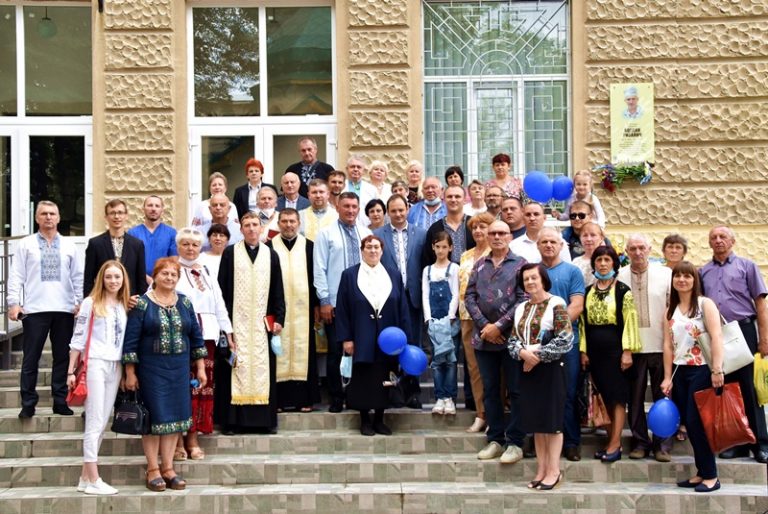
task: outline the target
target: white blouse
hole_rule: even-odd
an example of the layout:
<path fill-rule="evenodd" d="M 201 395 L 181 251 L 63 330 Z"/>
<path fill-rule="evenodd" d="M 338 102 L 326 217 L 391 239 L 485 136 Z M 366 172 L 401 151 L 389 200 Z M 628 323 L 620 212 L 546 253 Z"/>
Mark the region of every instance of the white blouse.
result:
<path fill-rule="evenodd" d="M 200 323 L 203 339 L 217 341 L 220 329 L 228 333 L 232 333 L 232 327 L 223 298 L 222 293 L 217 280 L 213 277 L 202 267 L 194 269 L 181 265 L 181 275 L 176 287 L 176 291 L 186 295 L 190 300 Z M 197 278 L 194 273 L 198 273 Z"/>
<path fill-rule="evenodd" d="M 124 308 L 120 303 L 107 308 L 107 315 L 103 317 L 95 315 L 92 328 L 90 342 L 89 359 L 99 359 L 107 361 L 120 361 L 122 357 L 122 352 L 127 316 Z M 87 339 L 90 316 L 93 309 L 93 298 L 87 296 L 82 303 L 75 324 L 74 332 L 70 344 L 70 349 L 78 351 L 84 354 Z"/>

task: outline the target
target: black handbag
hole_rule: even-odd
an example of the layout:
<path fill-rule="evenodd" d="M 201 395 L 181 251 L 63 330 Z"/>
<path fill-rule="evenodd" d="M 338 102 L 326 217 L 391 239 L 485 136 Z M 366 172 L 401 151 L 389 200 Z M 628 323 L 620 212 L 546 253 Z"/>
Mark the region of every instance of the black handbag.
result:
<path fill-rule="evenodd" d="M 111 430 L 116 433 L 131 435 L 145 435 L 150 434 L 151 430 L 150 416 L 148 410 L 142 402 L 138 391 L 127 391 L 119 393 Z"/>
<path fill-rule="evenodd" d="M 216 354 L 221 357 L 226 359 L 229 355 L 230 351 L 229 348 L 229 344 L 226 332 L 220 331 L 218 339 L 216 345 Z"/>

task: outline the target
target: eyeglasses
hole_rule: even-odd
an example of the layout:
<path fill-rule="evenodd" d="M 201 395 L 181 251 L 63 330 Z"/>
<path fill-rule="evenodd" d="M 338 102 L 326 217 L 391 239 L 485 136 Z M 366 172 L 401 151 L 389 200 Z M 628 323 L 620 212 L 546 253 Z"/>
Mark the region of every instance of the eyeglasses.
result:
<path fill-rule="evenodd" d="M 585 213 L 570 213 L 569 217 L 571 221 L 572 220 L 576 220 L 577 218 L 581 220 L 584 220 L 587 216 L 587 214 Z"/>
<path fill-rule="evenodd" d="M 111 211 L 106 214 L 109 216 L 114 217 L 118 217 L 125 216 L 127 212 L 123 211 Z"/>
<path fill-rule="evenodd" d="M 511 232 L 497 231 L 491 231 L 493 232 L 488 232 L 488 235 L 492 237 L 504 237 L 511 234 L 509 233 Z"/>

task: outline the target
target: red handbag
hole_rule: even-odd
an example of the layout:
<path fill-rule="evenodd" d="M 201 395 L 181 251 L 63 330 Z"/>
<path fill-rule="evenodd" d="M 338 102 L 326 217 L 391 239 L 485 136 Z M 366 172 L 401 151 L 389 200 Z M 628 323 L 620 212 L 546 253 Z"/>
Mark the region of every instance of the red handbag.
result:
<path fill-rule="evenodd" d="M 87 365 L 94 318 L 94 313 L 92 309 L 89 319 L 89 323 L 86 341 L 84 358 L 81 357 L 75 370 L 75 386 L 68 391 L 66 401 L 69 406 L 80 406 L 84 405 L 87 395 Z"/>
<path fill-rule="evenodd" d="M 695 392 L 694 397 L 711 450 L 716 454 L 732 447 L 750 443 L 754 444 L 756 439 L 748 423 L 739 384 L 735 382 L 726 384 L 718 395 L 718 389 L 710 388 Z"/>

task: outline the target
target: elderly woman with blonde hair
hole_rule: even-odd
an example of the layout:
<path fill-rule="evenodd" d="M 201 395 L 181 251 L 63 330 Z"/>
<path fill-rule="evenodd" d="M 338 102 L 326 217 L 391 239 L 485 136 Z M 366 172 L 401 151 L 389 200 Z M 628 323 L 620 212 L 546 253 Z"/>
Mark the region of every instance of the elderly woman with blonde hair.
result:
<path fill-rule="evenodd" d="M 371 182 L 377 190 L 376 198 L 380 200 L 385 204 L 392 194 L 391 186 L 386 182 L 389 169 L 386 163 L 375 159 L 370 165 L 369 171 L 369 175 Z"/>

